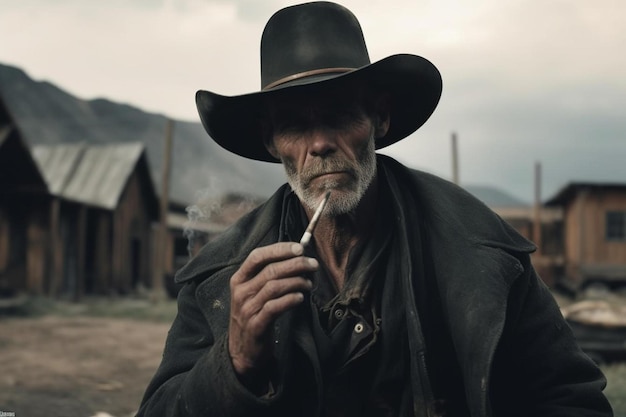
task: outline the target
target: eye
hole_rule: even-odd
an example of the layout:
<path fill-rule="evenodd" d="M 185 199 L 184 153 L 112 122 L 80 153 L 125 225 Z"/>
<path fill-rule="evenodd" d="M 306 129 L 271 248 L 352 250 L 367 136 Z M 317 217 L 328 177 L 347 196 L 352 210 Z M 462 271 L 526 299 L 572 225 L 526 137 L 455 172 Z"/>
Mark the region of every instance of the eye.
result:
<path fill-rule="evenodd" d="M 281 134 L 289 134 L 291 135 L 301 133 L 308 129 L 308 124 L 294 118 L 282 118 L 281 120 L 277 121 L 274 127 L 275 132 Z"/>

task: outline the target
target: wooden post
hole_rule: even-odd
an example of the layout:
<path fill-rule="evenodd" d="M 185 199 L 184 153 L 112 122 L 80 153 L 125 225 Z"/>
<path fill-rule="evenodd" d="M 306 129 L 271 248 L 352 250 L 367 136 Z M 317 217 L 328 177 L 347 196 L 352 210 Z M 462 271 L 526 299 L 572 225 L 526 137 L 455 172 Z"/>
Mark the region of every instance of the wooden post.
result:
<path fill-rule="evenodd" d="M 119 207 L 117 207 L 112 216 L 112 230 L 113 230 L 111 243 L 112 247 L 112 264 L 110 285 L 108 289 L 112 294 L 120 291 L 121 283 L 123 281 L 122 277 L 124 277 L 124 257 L 125 249 L 123 245 L 124 241 L 123 240 L 124 236 L 123 232 L 124 228 L 123 210 Z"/>
<path fill-rule="evenodd" d="M 87 207 L 82 204 L 78 208 L 78 216 L 76 234 L 77 232 L 76 240 L 77 244 L 76 283 L 74 297 L 75 301 L 80 301 L 84 294 L 86 281 L 86 245 L 87 233 L 86 229 L 87 225 Z"/>
<path fill-rule="evenodd" d="M 51 268 L 50 275 L 50 285 L 49 292 L 52 297 L 57 297 L 59 294 L 61 286 L 63 271 L 63 242 L 61 238 L 60 225 L 60 207 L 61 203 L 59 198 L 53 197 L 51 202 L 50 215 L 50 227 L 49 244 Z"/>
<path fill-rule="evenodd" d="M 455 132 L 453 132 L 451 138 L 452 163 L 452 183 L 459 185 L 459 172 L 458 151 L 457 136 Z"/>
<path fill-rule="evenodd" d="M 541 208 L 541 163 L 536 161 L 535 165 L 534 186 L 534 207 L 533 236 L 533 240 L 537 247 L 536 256 L 541 256 L 543 252 L 542 249 L 542 220 L 541 216 L 542 212 Z"/>
<path fill-rule="evenodd" d="M 160 203 L 160 208 L 159 212 L 160 220 L 159 222 L 157 244 L 155 250 L 155 259 L 153 263 L 154 267 L 152 285 L 152 291 L 155 299 L 162 299 L 164 296 L 164 286 L 163 279 L 165 268 L 165 256 L 167 252 L 166 248 L 168 235 L 167 218 L 169 207 L 169 186 L 171 167 L 171 156 L 174 124 L 174 120 L 168 119 L 166 126 L 166 132 L 164 146 Z"/>
<path fill-rule="evenodd" d="M 578 257 L 577 262 L 574 266 L 575 270 L 575 277 L 578 285 L 582 285 L 584 280 L 583 271 L 585 265 L 587 261 L 587 207 L 587 203 L 590 191 L 586 186 L 585 188 L 581 188 L 576 201 L 579 232 L 578 239 L 577 255 Z"/>
<path fill-rule="evenodd" d="M 113 286 L 111 278 L 111 260 L 113 255 L 112 250 L 111 232 L 112 228 L 112 220 L 113 214 L 108 212 L 100 212 L 98 216 L 96 237 L 97 241 L 95 257 L 95 272 L 96 276 L 94 282 L 94 290 L 98 293 L 107 293 Z"/>
<path fill-rule="evenodd" d="M 43 295 L 44 291 L 44 263 L 45 255 L 44 226 L 41 218 L 41 214 L 37 209 L 33 209 L 26 218 L 28 222 L 27 226 L 26 283 L 28 291 L 32 294 L 39 295 Z"/>

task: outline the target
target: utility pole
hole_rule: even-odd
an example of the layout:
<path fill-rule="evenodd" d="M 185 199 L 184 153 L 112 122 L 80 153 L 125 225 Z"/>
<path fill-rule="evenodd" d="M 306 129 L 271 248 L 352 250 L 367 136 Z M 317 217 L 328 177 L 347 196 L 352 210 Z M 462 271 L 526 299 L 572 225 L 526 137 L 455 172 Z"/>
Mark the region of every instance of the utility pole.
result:
<path fill-rule="evenodd" d="M 452 132 L 451 139 L 452 163 L 452 183 L 459 185 L 459 172 L 458 151 L 457 136 L 455 132 Z"/>
<path fill-rule="evenodd" d="M 168 230 L 167 221 L 169 206 L 169 187 L 171 167 L 171 161 L 174 121 L 169 118 L 166 123 L 162 172 L 160 204 L 159 214 L 160 218 L 157 233 L 154 264 L 154 271 L 152 287 L 153 299 L 159 300 L 164 298 L 164 292 L 163 279 L 165 272 L 167 249 Z"/>

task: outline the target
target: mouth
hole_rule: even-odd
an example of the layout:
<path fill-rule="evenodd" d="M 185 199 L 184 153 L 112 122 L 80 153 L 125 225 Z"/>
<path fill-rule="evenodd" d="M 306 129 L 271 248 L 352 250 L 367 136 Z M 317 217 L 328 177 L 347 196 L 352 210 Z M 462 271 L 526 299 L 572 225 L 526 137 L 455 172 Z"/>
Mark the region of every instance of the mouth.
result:
<path fill-rule="evenodd" d="M 334 171 L 330 172 L 327 172 L 313 176 L 308 182 L 309 185 L 318 182 L 329 182 L 327 181 L 336 182 L 343 182 L 346 177 L 350 175 L 350 173 L 346 171 Z"/>
<path fill-rule="evenodd" d="M 345 171 L 331 171 L 333 172 L 328 172 L 317 175 L 312 178 L 314 180 L 320 178 L 331 177 L 333 176 L 346 175 L 349 173 Z"/>

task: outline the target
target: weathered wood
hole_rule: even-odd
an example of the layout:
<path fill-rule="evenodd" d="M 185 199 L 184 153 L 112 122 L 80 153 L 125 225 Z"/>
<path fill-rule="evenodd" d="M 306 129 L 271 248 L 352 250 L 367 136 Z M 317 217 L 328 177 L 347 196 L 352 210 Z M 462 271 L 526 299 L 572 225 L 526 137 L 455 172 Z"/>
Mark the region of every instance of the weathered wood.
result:
<path fill-rule="evenodd" d="M 578 285 L 589 279 L 616 279 L 615 273 L 607 274 L 602 274 L 601 271 L 609 271 L 623 270 L 618 267 L 626 265 L 626 240 L 608 240 L 606 236 L 606 216 L 608 211 L 621 211 L 626 212 L 626 188 L 622 189 L 609 187 L 591 187 L 587 188 L 581 187 L 573 198 L 569 199 L 564 207 L 566 275 Z M 620 278 L 625 281 L 626 276 Z"/>
<path fill-rule="evenodd" d="M 53 198 L 50 205 L 50 221 L 49 219 L 50 228 L 48 237 L 49 247 L 50 265 L 51 265 L 49 278 L 50 282 L 49 287 L 49 294 L 54 297 L 58 296 L 60 291 L 63 274 L 63 243 L 61 237 L 60 225 L 61 205 L 61 201 L 57 198 Z"/>
<path fill-rule="evenodd" d="M 87 220 L 87 207 L 84 205 L 80 205 L 78 209 L 77 230 L 76 228 L 77 237 L 76 235 L 77 249 L 77 275 L 76 288 L 74 296 L 75 300 L 79 300 L 84 296 L 86 275 L 86 260 Z"/>
<path fill-rule="evenodd" d="M 94 288 L 94 292 L 99 293 L 107 293 L 111 287 L 111 273 L 112 269 L 111 262 L 112 253 L 111 230 L 111 214 L 104 211 L 99 211 L 98 216 L 95 234 L 92 238 L 96 239 L 95 257 L 94 264 L 95 273 Z"/>
<path fill-rule="evenodd" d="M 44 294 L 44 278 L 46 253 L 45 224 L 42 218 L 43 214 L 41 211 L 33 209 L 29 214 L 27 218 L 28 223 L 27 228 L 27 252 L 26 257 L 27 261 L 26 272 L 26 285 L 29 292 L 33 294 L 40 295 Z"/>

